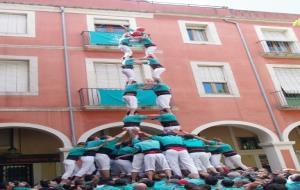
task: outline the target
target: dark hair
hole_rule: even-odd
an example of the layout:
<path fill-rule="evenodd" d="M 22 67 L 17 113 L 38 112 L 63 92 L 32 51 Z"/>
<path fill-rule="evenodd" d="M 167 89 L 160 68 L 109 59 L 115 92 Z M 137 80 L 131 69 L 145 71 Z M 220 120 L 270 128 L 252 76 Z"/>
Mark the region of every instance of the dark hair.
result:
<path fill-rule="evenodd" d="M 126 185 L 128 181 L 124 179 L 116 179 L 114 182 L 116 186 L 121 186 Z"/>
<path fill-rule="evenodd" d="M 194 190 L 199 189 L 197 185 L 193 183 L 188 183 L 184 185 L 184 188 L 188 190 Z"/>
<path fill-rule="evenodd" d="M 48 188 L 49 186 L 49 182 L 51 181 L 47 180 L 41 180 L 40 183 L 41 187 Z"/>
<path fill-rule="evenodd" d="M 138 182 L 146 184 L 148 188 L 150 188 L 154 186 L 154 181 L 152 180 L 147 179 L 143 179 Z"/>
<path fill-rule="evenodd" d="M 214 176 L 210 176 L 212 175 L 208 176 L 205 178 L 205 183 L 208 185 L 216 185 L 218 182 L 218 178 Z"/>
<path fill-rule="evenodd" d="M 271 183 L 282 184 L 286 184 L 286 179 L 282 178 L 284 177 L 275 176 L 271 181 Z"/>
<path fill-rule="evenodd" d="M 283 184 L 269 183 L 271 184 L 267 184 L 267 185 L 263 187 L 263 190 L 287 190 L 286 186 Z"/>
<path fill-rule="evenodd" d="M 99 182 L 98 180 L 98 185 L 101 185 L 106 184 L 113 179 L 110 177 L 100 177 Z"/>
<path fill-rule="evenodd" d="M 93 141 L 98 137 L 94 135 L 92 136 L 90 136 L 87 140 L 87 142 L 92 141 Z"/>
<path fill-rule="evenodd" d="M 201 190 L 211 190 L 211 187 L 209 185 L 205 184 L 200 184 L 199 186 Z"/>
<path fill-rule="evenodd" d="M 74 181 L 76 182 L 75 183 L 74 182 L 75 186 L 83 185 L 83 180 L 79 179 Z"/>
<path fill-rule="evenodd" d="M 194 137 L 194 135 L 190 134 L 185 134 L 183 137 L 186 139 L 193 139 Z"/>
<path fill-rule="evenodd" d="M 234 185 L 234 181 L 230 180 L 222 180 L 221 183 L 222 186 L 225 187 L 232 187 Z"/>

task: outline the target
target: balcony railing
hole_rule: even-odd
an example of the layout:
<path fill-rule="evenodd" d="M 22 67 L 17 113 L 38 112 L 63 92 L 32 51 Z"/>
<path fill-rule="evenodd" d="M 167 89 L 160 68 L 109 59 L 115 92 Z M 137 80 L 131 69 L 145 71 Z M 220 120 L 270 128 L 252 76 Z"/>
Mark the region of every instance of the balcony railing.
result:
<path fill-rule="evenodd" d="M 277 91 L 273 93 L 275 94 L 280 107 L 280 108 L 285 109 L 300 109 L 300 91 L 296 91 L 287 93 L 282 91 Z"/>
<path fill-rule="evenodd" d="M 267 57 L 276 58 L 300 58 L 300 43 L 295 41 L 274 41 L 264 40 L 259 42 L 262 45 L 263 49 L 263 56 Z"/>
<path fill-rule="evenodd" d="M 119 89 L 97 88 L 83 88 L 79 90 L 79 91 L 81 107 L 84 109 L 90 110 L 97 109 L 126 109 L 126 104 L 123 100 L 122 98 L 124 91 L 123 89 Z M 139 90 L 137 96 L 140 110 L 141 109 L 157 109 L 156 102 L 156 96 L 152 90 Z"/>
<path fill-rule="evenodd" d="M 105 32 L 87 31 L 83 31 L 81 34 L 83 45 L 84 48 L 88 50 L 104 50 L 115 51 L 119 51 L 118 47 L 120 38 L 122 37 L 123 33 L 117 32 Z M 143 49 L 141 46 L 135 45 L 131 48 L 135 51 L 142 51 Z"/>

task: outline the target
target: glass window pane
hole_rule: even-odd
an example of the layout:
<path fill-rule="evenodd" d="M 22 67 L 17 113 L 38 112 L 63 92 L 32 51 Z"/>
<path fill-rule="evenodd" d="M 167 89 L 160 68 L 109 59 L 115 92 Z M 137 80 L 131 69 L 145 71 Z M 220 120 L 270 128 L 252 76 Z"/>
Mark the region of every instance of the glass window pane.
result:
<path fill-rule="evenodd" d="M 225 87 L 225 83 L 217 83 L 215 84 L 217 92 L 218 93 L 226 93 Z"/>
<path fill-rule="evenodd" d="M 203 86 L 204 86 L 205 93 L 210 94 L 214 93 L 213 92 L 213 89 L 211 83 L 203 82 Z"/>

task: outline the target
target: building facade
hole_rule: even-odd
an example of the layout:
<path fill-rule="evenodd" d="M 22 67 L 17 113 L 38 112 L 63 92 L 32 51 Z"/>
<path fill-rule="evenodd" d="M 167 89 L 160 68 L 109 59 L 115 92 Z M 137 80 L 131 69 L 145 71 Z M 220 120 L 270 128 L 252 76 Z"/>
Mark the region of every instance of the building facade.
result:
<path fill-rule="evenodd" d="M 163 75 L 163 81 L 171 86 L 173 95 L 173 110 L 184 130 L 209 138 L 218 137 L 233 145 L 242 156 L 244 162 L 250 166 L 269 167 L 273 169 L 292 168 L 300 169 L 299 163 L 300 157 L 300 47 L 298 41 L 300 34 L 300 28 L 292 27 L 292 23 L 299 15 L 232 10 L 225 7 L 209 7 L 155 4 L 145 2 L 116 0 L 104 1 L 87 0 L 83 1 L 18 0 L 0 1 L 0 166 L 0 179 L 12 179 L 18 173 L 18 177 L 35 182 L 41 179 L 51 178 L 60 174 L 59 156 L 79 141 L 85 141 L 90 135 L 102 133 L 115 134 L 120 130 L 121 121 L 126 109 L 122 102 L 112 104 L 112 97 L 117 96 L 116 92 L 124 87 L 125 81 L 120 70 L 120 65 L 122 54 L 117 47 L 118 38 L 125 30 L 119 25 L 124 25 L 134 28 L 138 26 L 145 28 L 159 48 L 157 56 L 167 70 Z M 136 70 L 139 81 L 151 76 L 148 66 L 138 66 Z M 155 133 L 163 129 L 156 122 L 143 123 L 143 130 Z M 141 113 L 157 113 L 157 108 L 152 103 L 140 107 Z M 134 47 L 134 57 L 143 57 L 144 53 L 142 48 Z"/>

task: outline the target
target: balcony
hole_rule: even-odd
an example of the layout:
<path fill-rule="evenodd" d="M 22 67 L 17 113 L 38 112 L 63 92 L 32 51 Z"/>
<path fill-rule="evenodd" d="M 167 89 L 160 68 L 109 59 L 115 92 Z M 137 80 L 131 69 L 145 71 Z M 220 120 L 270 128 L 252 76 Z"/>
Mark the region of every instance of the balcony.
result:
<path fill-rule="evenodd" d="M 118 89 L 98 88 L 83 88 L 79 90 L 80 101 L 81 107 L 84 110 L 103 110 L 107 109 L 114 110 L 123 110 L 127 109 L 125 103 L 122 99 L 122 98 L 124 91 L 123 89 Z M 137 96 L 139 105 L 139 109 L 155 110 L 159 108 L 156 105 L 156 96 L 152 90 L 139 90 Z"/>
<path fill-rule="evenodd" d="M 87 31 L 83 31 L 81 34 L 83 45 L 84 49 L 89 51 L 93 51 L 97 50 L 102 51 L 114 51 L 118 52 L 120 51 L 118 47 L 119 43 L 119 39 L 122 37 L 123 33 L 115 32 L 103 32 Z M 137 44 L 132 47 L 133 52 L 134 51 L 143 51 L 143 47 L 137 45 Z"/>
<path fill-rule="evenodd" d="M 287 93 L 283 91 L 277 91 L 273 93 L 275 94 L 280 108 L 283 109 L 300 109 L 300 91 L 296 91 Z"/>
<path fill-rule="evenodd" d="M 264 40 L 259 42 L 262 45 L 264 52 L 262 52 L 262 54 L 264 57 L 271 58 L 292 58 L 296 59 L 300 58 L 300 43 L 295 41 L 268 41 Z"/>

